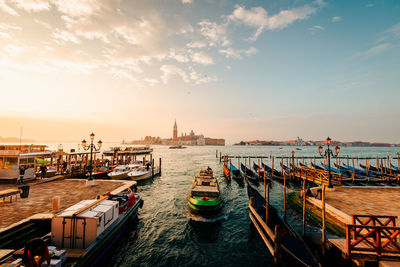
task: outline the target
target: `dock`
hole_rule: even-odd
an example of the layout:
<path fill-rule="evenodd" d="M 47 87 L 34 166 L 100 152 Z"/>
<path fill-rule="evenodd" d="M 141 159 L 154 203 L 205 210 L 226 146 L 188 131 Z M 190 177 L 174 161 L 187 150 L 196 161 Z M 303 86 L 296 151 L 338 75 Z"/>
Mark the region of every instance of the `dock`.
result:
<path fill-rule="evenodd" d="M 11 203 L 7 201 L 0 204 L 1 208 L 0 233 L 7 227 L 36 214 L 41 214 L 52 213 L 52 199 L 57 196 L 60 197 L 60 209 L 64 209 L 84 199 L 93 199 L 98 195 L 113 191 L 113 190 L 122 191 L 121 187 L 126 188 L 135 183 L 134 181 L 95 180 L 95 186 L 85 186 L 86 180 L 78 179 L 67 179 L 65 180 L 58 180 L 51 182 L 34 185 L 30 187 L 29 198 L 19 198 L 18 200 Z M 0 184 L 0 190 L 16 188 L 16 185 Z"/>
<path fill-rule="evenodd" d="M 336 187 L 332 190 L 327 190 L 325 200 L 325 213 L 335 220 L 340 227 L 345 228 L 346 238 L 331 238 L 327 239 L 328 246 L 337 248 L 345 258 L 352 260 L 357 266 L 363 266 L 369 262 L 393 261 L 400 262 L 400 227 L 397 226 L 400 213 L 400 202 L 392 200 L 400 194 L 400 187 L 369 187 L 355 186 L 353 187 Z M 322 201 L 313 197 L 307 197 L 307 202 L 320 210 L 322 209 Z"/>

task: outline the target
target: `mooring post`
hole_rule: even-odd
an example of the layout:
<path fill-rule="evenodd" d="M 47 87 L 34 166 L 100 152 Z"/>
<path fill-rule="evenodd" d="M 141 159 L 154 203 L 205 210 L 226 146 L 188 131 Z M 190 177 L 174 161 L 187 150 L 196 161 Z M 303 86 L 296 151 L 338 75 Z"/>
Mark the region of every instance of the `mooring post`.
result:
<path fill-rule="evenodd" d="M 266 200 L 266 193 L 267 195 L 266 188 L 266 171 L 264 166 L 264 175 L 263 173 L 264 179 L 264 197 Z"/>
<path fill-rule="evenodd" d="M 220 155 L 219 160 L 221 164 L 221 162 L 222 152 L 220 152 Z"/>
<path fill-rule="evenodd" d="M 351 166 L 349 164 L 349 155 L 347 155 L 347 167 Z"/>
<path fill-rule="evenodd" d="M 284 180 L 283 193 L 283 201 L 284 217 L 284 221 L 286 221 L 286 180 L 284 176 Z"/>
<path fill-rule="evenodd" d="M 152 157 L 151 161 L 152 159 L 151 163 L 152 161 L 151 165 L 152 169 L 152 178 L 154 178 L 154 160 Z"/>
<path fill-rule="evenodd" d="M 294 179 L 294 163 L 295 163 L 294 159 L 294 155 L 295 153 L 293 149 L 291 153 L 292 153 L 292 166 L 291 171 L 292 169 L 291 173 L 293 181 Z"/>
<path fill-rule="evenodd" d="M 326 243 L 326 229 L 325 206 L 325 186 L 326 185 L 322 184 L 322 251 L 323 255 L 325 255 Z"/>
<path fill-rule="evenodd" d="M 161 167 L 162 161 L 162 160 L 163 159 L 159 158 L 159 174 L 161 175 L 162 170 L 161 172 L 162 169 Z"/>
<path fill-rule="evenodd" d="M 218 158 L 218 150 L 216 150 L 216 158 Z"/>
<path fill-rule="evenodd" d="M 387 157 L 389 172 L 389 174 L 392 175 L 391 161 L 389 157 L 389 152 L 387 152 Z"/>
<path fill-rule="evenodd" d="M 280 229 L 279 225 L 275 225 L 274 234 L 275 234 L 274 251 L 274 264 L 277 265 L 279 264 L 280 260 L 280 242 L 281 244 L 280 237 Z"/>
<path fill-rule="evenodd" d="M 268 221 L 268 210 L 269 204 L 270 186 L 270 182 L 267 182 L 266 188 L 267 186 L 267 191 L 266 206 L 266 218 L 265 222 L 267 225 Z"/>
<path fill-rule="evenodd" d="M 303 222 L 302 229 L 302 233 L 304 237 L 306 232 L 305 230 L 306 226 L 305 227 L 306 221 L 306 198 L 305 179 L 303 179 L 303 189 L 302 187 L 303 192 L 302 192 L 303 197 L 302 201 L 303 199 L 303 208 L 302 213 L 303 217 L 302 224 Z"/>

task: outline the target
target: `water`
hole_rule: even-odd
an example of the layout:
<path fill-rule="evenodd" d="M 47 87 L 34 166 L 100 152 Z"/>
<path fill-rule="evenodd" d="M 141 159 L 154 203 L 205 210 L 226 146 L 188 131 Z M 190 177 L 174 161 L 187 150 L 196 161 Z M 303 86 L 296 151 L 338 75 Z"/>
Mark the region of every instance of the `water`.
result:
<path fill-rule="evenodd" d="M 138 191 L 144 199 L 144 205 L 139 215 L 139 222 L 120 239 L 109 256 L 109 266 L 204 266 L 212 264 L 218 266 L 273 266 L 272 259 L 263 242 L 251 225 L 248 213 L 248 198 L 245 186 L 239 186 L 233 179 L 230 183 L 223 176 L 222 167 L 215 155 L 216 148 L 224 154 L 268 156 L 272 152 L 275 156 L 282 155 L 290 155 L 293 147 L 283 147 L 280 151 L 279 147 L 244 147 L 240 146 L 214 147 L 190 147 L 180 150 L 171 150 L 166 147 L 155 147 L 154 149 L 154 158 L 162 157 L 162 176 L 139 185 Z M 187 199 L 190 187 L 194 176 L 198 174 L 199 170 L 208 166 L 213 169 L 219 183 L 224 201 L 224 205 L 220 213 L 207 218 L 191 214 L 187 206 Z M 398 148 L 342 148 L 341 155 L 376 156 L 385 156 L 388 151 L 391 157 L 400 152 Z M 282 199 L 283 193 L 282 186 L 274 182 L 271 193 L 271 202 L 279 210 L 283 209 Z M 293 211 L 288 210 L 288 220 L 297 230 L 301 229 L 301 217 Z M 295 151 L 296 155 L 313 156 L 317 154 L 317 147 L 302 147 L 300 151 Z M 318 227 L 310 226 L 307 231 L 319 231 Z M 263 186 L 261 182 L 257 189 L 263 193 Z M 236 159 L 231 162 L 237 166 Z M 396 166 L 398 161 L 392 161 Z M 275 166 L 280 165 L 276 161 Z"/>

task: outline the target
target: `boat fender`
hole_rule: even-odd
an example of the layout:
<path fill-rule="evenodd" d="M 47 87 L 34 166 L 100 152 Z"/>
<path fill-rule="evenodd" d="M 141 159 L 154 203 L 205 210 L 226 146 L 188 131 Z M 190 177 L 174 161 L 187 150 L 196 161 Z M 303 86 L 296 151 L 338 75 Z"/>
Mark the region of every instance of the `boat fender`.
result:
<path fill-rule="evenodd" d="M 201 200 L 208 200 L 210 198 L 206 197 L 201 197 Z"/>

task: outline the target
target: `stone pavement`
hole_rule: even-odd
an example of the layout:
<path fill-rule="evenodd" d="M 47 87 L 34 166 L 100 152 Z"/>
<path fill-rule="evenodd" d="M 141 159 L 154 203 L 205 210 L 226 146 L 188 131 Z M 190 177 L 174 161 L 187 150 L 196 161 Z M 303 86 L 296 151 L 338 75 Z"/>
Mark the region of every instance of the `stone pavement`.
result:
<path fill-rule="evenodd" d="M 335 187 L 335 191 L 326 191 L 326 203 L 351 216 L 355 214 L 360 215 L 393 215 L 398 216 L 400 220 L 400 187 L 366 187 Z"/>
<path fill-rule="evenodd" d="M 56 196 L 60 196 L 60 210 L 64 209 L 82 200 L 95 198 L 97 195 L 106 193 L 114 190 L 124 185 L 124 181 L 117 181 L 95 180 L 95 186 L 89 187 L 85 186 L 87 180 L 73 179 L 52 181 L 48 183 L 36 184 L 30 187 L 29 197 L 21 199 L 18 195 L 18 200 L 11 203 L 5 202 L 6 203 L 0 202 L 0 228 L 3 228 L 38 213 L 52 213 L 52 198 Z M 14 185 L 0 184 L 0 190 L 3 190 L 17 187 Z"/>

